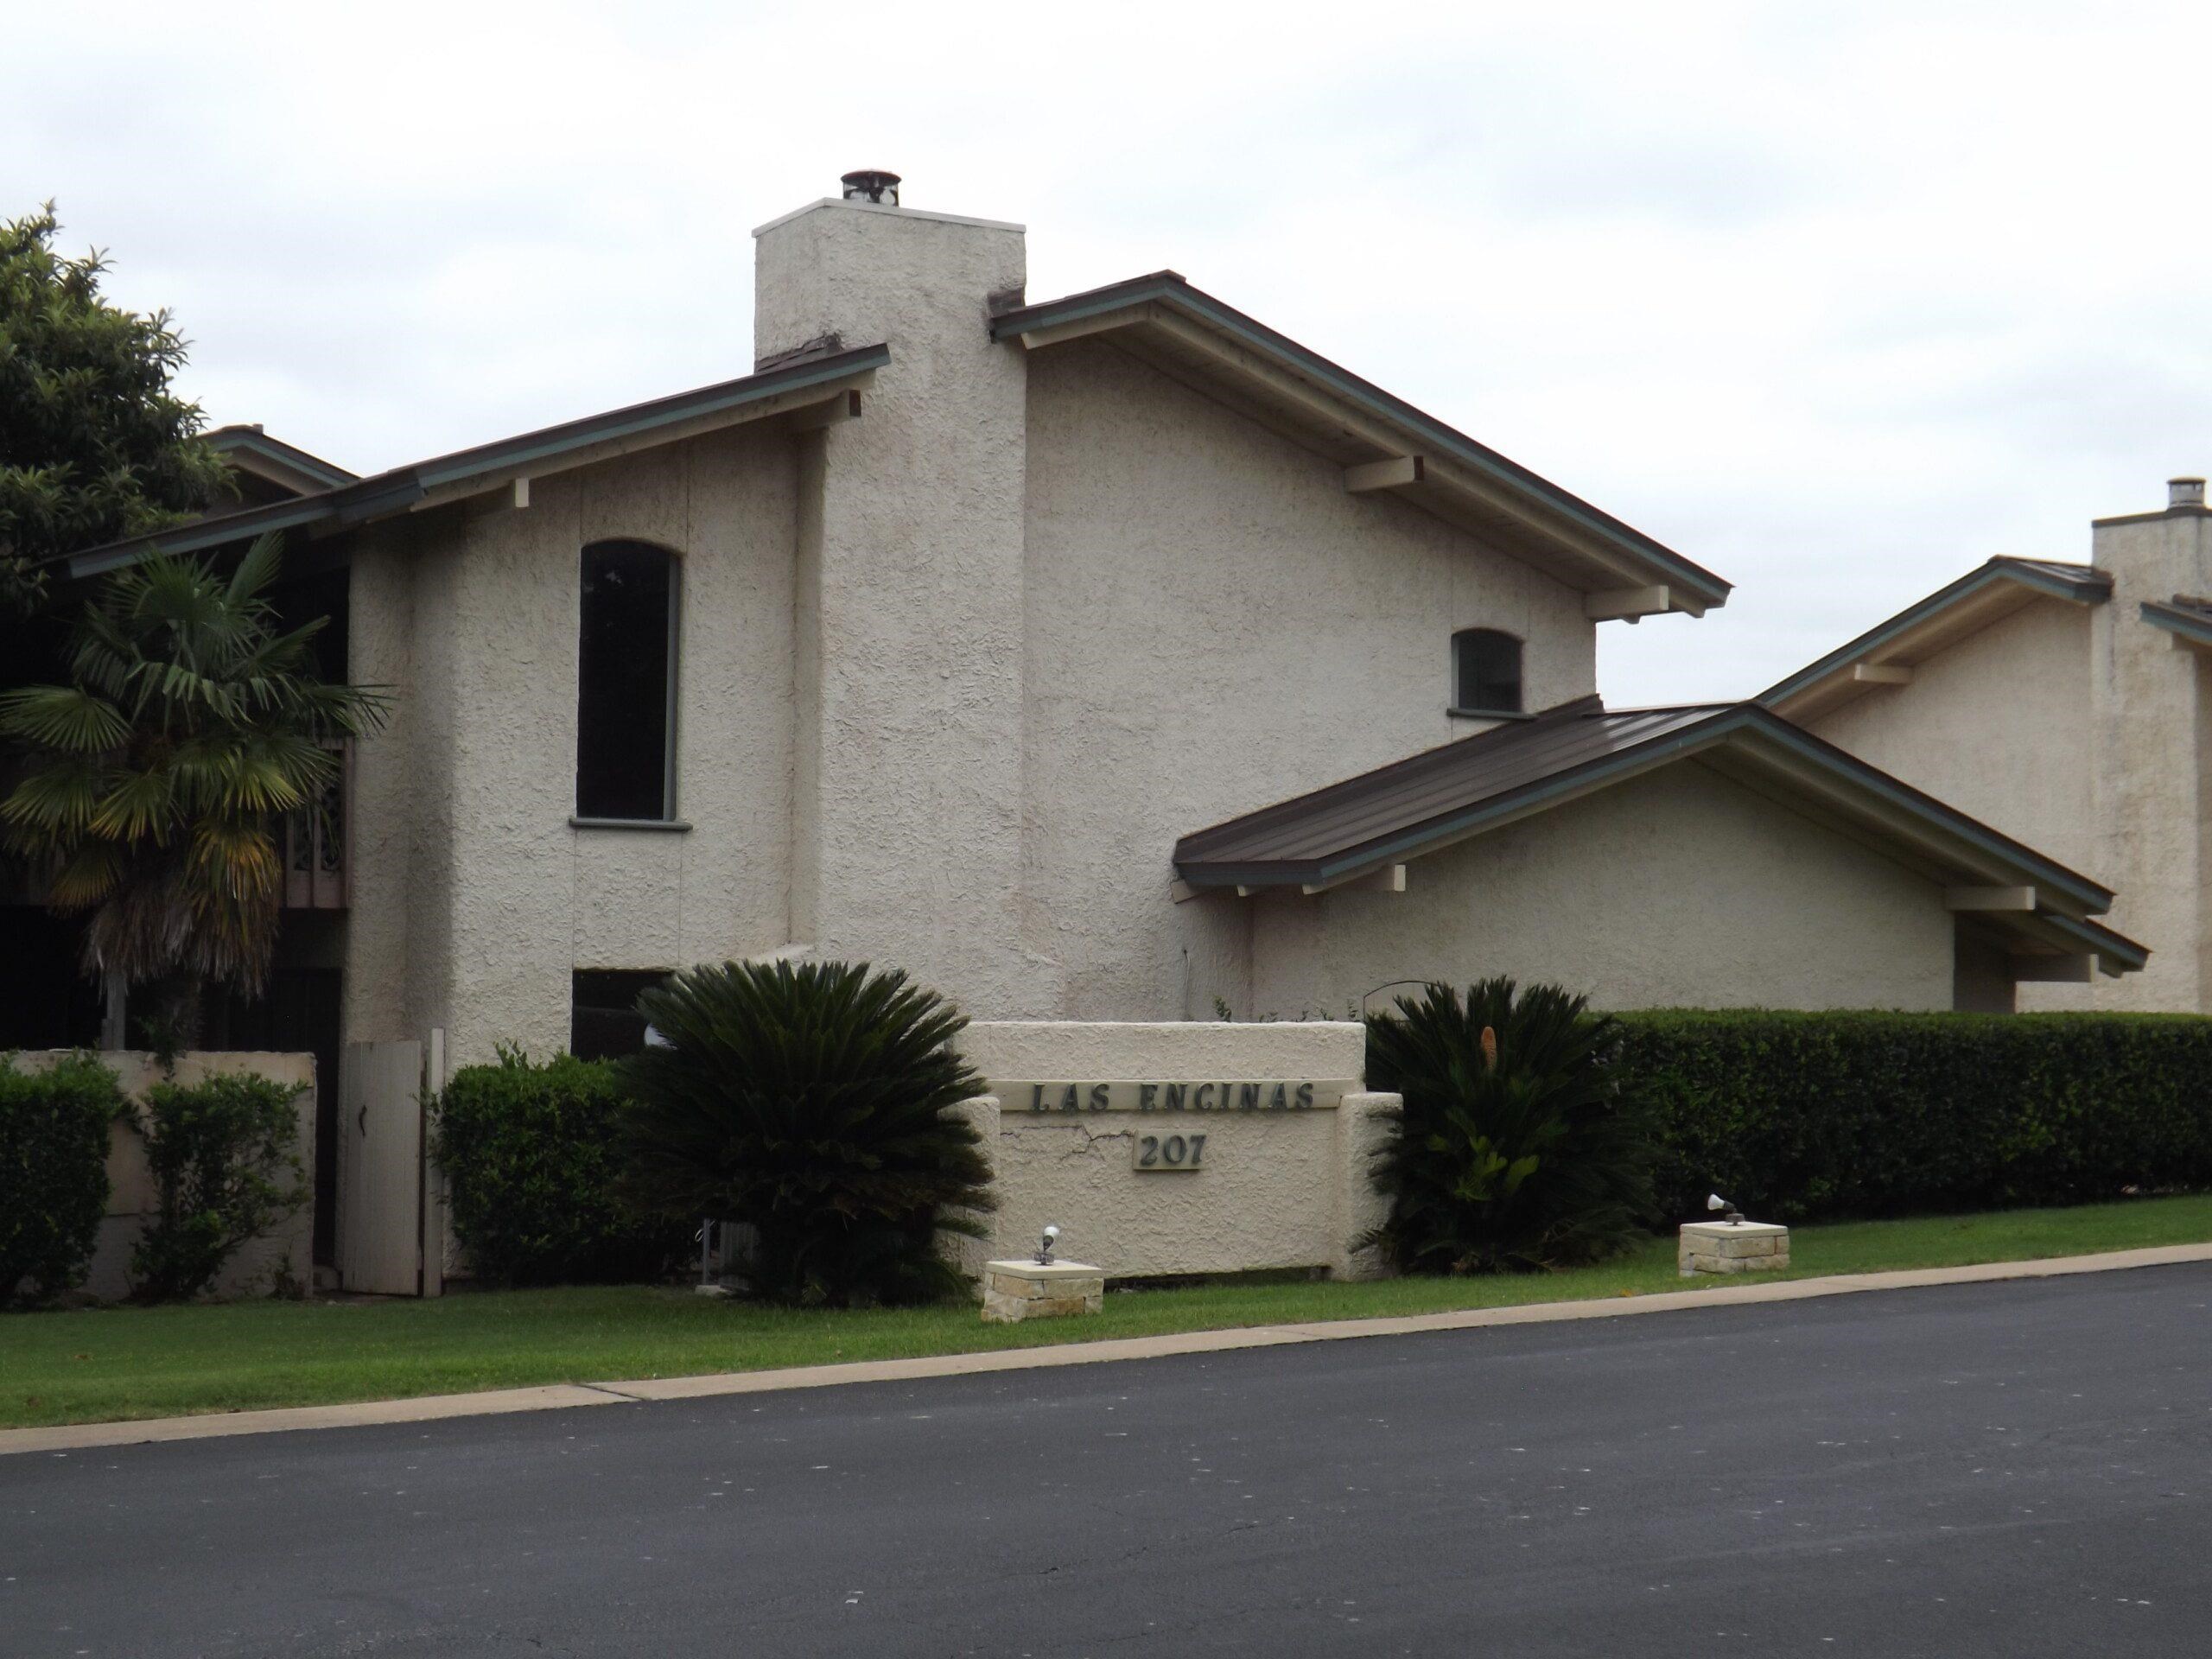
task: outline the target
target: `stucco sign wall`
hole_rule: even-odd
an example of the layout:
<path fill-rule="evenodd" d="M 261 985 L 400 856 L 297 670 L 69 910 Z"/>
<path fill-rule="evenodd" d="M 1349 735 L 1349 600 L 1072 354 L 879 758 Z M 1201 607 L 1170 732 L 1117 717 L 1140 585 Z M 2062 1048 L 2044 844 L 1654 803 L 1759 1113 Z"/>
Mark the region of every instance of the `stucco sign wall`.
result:
<path fill-rule="evenodd" d="M 1062 1228 L 1061 1251 L 1124 1277 L 1306 1267 L 1344 1276 L 1372 1276 L 1380 1264 L 1355 1242 L 1382 1218 L 1369 1173 L 1397 1098 L 1363 1089 L 1364 1029 L 1354 1023 L 1287 1024 L 989 1022 L 969 1027 L 959 1045 L 991 1090 L 964 1108 L 985 1139 L 1001 1208 L 988 1220 L 993 1236 L 963 1249 L 963 1265 L 1027 1252 L 1049 1222 Z"/>

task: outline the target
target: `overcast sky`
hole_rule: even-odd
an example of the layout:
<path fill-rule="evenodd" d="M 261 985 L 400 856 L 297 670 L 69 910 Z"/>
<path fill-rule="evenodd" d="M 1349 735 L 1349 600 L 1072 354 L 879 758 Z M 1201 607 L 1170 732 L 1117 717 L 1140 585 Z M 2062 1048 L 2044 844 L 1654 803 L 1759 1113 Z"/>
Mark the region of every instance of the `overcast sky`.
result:
<path fill-rule="evenodd" d="M 901 171 L 908 205 L 1027 222 L 1033 299 L 1166 266 L 1560 483 L 1738 584 L 1725 612 L 1601 628 L 1601 687 L 1615 704 L 1748 695 L 1993 553 L 2086 559 L 2090 517 L 2159 506 L 2169 474 L 2212 470 L 2212 270 L 2207 270 L 2206 9 L 2177 5 L 1875 4 L 1043 7 L 677 4 L 480 6 L 10 6 L 10 96 L 0 103 L 0 213 L 57 198 L 69 247 L 106 247 L 122 302 L 171 308 L 195 346 L 184 385 L 215 423 L 243 420 L 362 472 L 750 370 L 750 227 L 826 193 L 855 166 Z"/>

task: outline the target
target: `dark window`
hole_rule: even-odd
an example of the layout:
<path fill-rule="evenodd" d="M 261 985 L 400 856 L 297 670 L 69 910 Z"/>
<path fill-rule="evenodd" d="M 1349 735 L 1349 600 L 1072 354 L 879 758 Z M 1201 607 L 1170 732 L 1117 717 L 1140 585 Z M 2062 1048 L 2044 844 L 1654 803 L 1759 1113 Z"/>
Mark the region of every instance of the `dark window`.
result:
<path fill-rule="evenodd" d="M 667 970 L 575 970 L 572 975 L 572 1025 L 570 1052 L 586 1060 L 615 1058 L 638 1052 L 645 1046 L 645 1021 L 636 1007 L 639 995 L 660 984 L 668 977 Z"/>
<path fill-rule="evenodd" d="M 584 548 L 582 566 L 576 811 L 581 817 L 625 820 L 667 820 L 674 816 L 671 755 L 675 621 L 677 612 L 676 560 L 666 550 L 635 542 L 606 542 Z"/>
<path fill-rule="evenodd" d="M 1510 634 L 1491 629 L 1469 629 L 1453 635 L 1453 707 L 1465 710 L 1499 713 L 1522 713 L 1522 641 Z"/>

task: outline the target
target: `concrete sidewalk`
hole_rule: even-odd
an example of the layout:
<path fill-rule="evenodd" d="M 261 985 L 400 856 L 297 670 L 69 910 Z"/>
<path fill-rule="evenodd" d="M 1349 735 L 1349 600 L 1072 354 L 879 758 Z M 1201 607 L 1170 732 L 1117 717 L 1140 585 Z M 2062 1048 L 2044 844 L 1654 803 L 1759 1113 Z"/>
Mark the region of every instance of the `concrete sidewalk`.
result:
<path fill-rule="evenodd" d="M 1967 1266 L 1726 1285 L 1663 1294 L 1307 1324 L 1276 1325 L 911 1358 L 664 1378 L 561 1384 L 404 1399 L 0 1431 L 0 1456 L 309 1429 L 356 1427 L 980 1374 L 1502 1325 L 1606 1319 L 1892 1290 L 2087 1274 L 2212 1261 L 2212 1243 Z"/>

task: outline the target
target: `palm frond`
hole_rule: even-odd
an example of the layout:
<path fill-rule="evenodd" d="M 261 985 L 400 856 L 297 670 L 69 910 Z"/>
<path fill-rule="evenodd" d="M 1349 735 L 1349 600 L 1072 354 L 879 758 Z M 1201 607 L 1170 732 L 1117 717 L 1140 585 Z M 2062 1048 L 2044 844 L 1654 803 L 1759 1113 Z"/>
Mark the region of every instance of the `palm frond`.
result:
<path fill-rule="evenodd" d="M 0 695 L 0 734 L 20 738 L 37 746 L 85 754 L 116 748 L 128 739 L 130 726 L 111 702 L 79 687 L 37 685 L 15 689 Z"/>

